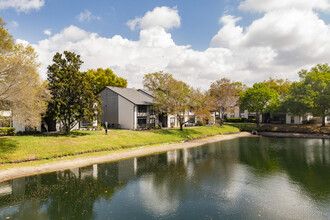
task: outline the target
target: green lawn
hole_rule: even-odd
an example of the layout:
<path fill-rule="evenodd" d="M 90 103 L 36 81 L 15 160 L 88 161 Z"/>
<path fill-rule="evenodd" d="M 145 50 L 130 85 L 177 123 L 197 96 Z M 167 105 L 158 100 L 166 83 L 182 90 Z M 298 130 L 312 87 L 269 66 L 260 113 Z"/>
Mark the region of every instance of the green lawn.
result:
<path fill-rule="evenodd" d="M 68 135 L 45 135 L 13 136 L 0 138 L 0 162 L 16 161 L 30 159 L 40 159 L 53 158 L 59 156 L 84 152 L 99 151 L 108 151 L 134 147 L 174 142 L 219 134 L 234 132 L 238 132 L 240 129 L 227 125 L 222 127 L 218 126 L 209 126 L 184 128 L 183 132 L 177 129 L 163 130 L 140 131 L 120 130 L 109 130 L 107 135 L 105 135 L 104 131 L 75 131 Z"/>

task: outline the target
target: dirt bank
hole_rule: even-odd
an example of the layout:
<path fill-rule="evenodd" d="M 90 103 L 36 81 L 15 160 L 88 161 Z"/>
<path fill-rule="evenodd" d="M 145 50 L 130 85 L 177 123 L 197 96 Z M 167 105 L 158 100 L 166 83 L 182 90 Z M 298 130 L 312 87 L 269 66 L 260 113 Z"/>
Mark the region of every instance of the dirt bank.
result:
<path fill-rule="evenodd" d="M 108 162 L 131 158 L 169 151 L 172 150 L 197 147 L 204 144 L 216 142 L 224 140 L 228 140 L 241 137 L 248 137 L 253 136 L 249 133 L 242 133 L 226 135 L 219 135 L 212 137 L 201 139 L 199 139 L 187 142 L 183 142 L 172 144 L 162 144 L 164 145 L 142 147 L 124 150 L 108 153 L 101 155 L 80 157 L 71 159 L 61 159 L 56 161 L 43 164 L 40 165 L 11 168 L 0 171 L 0 182 L 20 177 L 34 175 L 44 173 L 57 171 L 74 168 L 91 165 L 91 164 Z"/>

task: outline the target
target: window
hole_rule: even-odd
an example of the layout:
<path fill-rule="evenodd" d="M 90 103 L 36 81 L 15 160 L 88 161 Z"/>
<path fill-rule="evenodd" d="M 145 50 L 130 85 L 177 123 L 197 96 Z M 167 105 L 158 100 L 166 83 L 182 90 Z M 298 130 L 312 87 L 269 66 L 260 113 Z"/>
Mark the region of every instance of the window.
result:
<path fill-rule="evenodd" d="M 138 118 L 138 125 L 145 125 L 147 123 L 147 119 L 145 118 Z"/>
<path fill-rule="evenodd" d="M 294 116 L 291 116 L 291 124 L 294 124 Z"/>
<path fill-rule="evenodd" d="M 147 111 L 147 106 L 143 105 L 139 105 L 138 108 L 138 112 L 142 112 L 146 113 Z"/>
<path fill-rule="evenodd" d="M 150 115 L 154 115 L 155 113 L 154 106 L 150 106 L 149 109 L 149 111 Z"/>

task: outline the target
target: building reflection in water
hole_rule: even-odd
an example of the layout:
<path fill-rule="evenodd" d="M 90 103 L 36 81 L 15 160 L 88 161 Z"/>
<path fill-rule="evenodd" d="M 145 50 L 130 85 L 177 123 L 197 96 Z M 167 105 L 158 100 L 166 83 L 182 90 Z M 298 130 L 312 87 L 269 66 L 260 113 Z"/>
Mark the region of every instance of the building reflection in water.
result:
<path fill-rule="evenodd" d="M 239 208 L 248 190 L 254 190 L 252 186 L 262 186 L 263 181 L 268 184 L 263 188 L 271 190 L 267 187 L 274 184 L 268 180 L 285 174 L 291 181 L 284 181 L 287 185 L 293 183 L 302 188 L 301 192 L 316 201 L 323 200 L 328 201 L 330 194 L 330 148 L 328 140 L 290 139 L 268 139 L 259 138 L 255 139 L 239 139 L 217 143 L 195 148 L 169 151 L 162 154 L 117 161 L 112 163 L 94 164 L 90 166 L 34 176 L 24 177 L 0 183 L 0 218 L 10 217 L 16 219 L 35 219 L 58 219 L 62 218 L 79 219 L 94 219 L 96 214 L 100 216 L 110 210 L 113 215 L 117 211 L 108 208 L 117 206 L 112 201 L 132 209 L 133 204 L 142 213 L 140 217 L 148 217 L 148 212 L 154 217 L 167 217 L 182 210 L 182 201 L 192 201 L 196 198 L 204 197 L 206 201 L 213 202 L 208 207 L 223 211 Z M 124 198 L 118 199 L 125 190 L 129 191 L 130 200 L 123 203 L 118 203 Z M 195 209 L 190 203 L 184 203 L 190 209 Z M 291 189 L 289 185 L 285 189 Z"/>

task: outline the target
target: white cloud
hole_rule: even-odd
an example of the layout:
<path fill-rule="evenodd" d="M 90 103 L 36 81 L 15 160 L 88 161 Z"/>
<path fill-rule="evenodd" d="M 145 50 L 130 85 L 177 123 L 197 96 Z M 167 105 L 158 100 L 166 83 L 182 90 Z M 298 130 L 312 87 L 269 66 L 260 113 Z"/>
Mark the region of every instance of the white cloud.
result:
<path fill-rule="evenodd" d="M 28 12 L 33 9 L 38 10 L 43 6 L 44 6 L 45 1 L 43 0 L 0 0 L 0 10 L 4 9 L 13 8 L 18 12 Z"/>
<path fill-rule="evenodd" d="M 234 18 L 236 17 L 229 15 L 225 15 L 227 16 L 223 16 L 220 20 L 220 23 L 223 23 L 224 27 L 221 29 L 219 31 L 213 38 L 211 42 L 212 47 L 213 46 L 226 47 L 228 48 L 236 46 L 242 41 L 243 33 L 242 35 L 243 29 L 244 28 L 237 26 L 236 27 L 236 22 L 240 20 L 242 18 Z"/>
<path fill-rule="evenodd" d="M 50 36 L 51 34 L 51 29 L 47 29 L 43 31 L 44 34 Z"/>
<path fill-rule="evenodd" d="M 301 10 L 309 10 L 314 9 L 325 10 L 329 10 L 330 8 L 330 4 L 329 0 L 245 0 L 245 1 L 240 2 L 239 9 L 243 10 L 261 12 L 265 12 L 277 10 L 282 9 L 291 9 L 293 8 Z"/>
<path fill-rule="evenodd" d="M 29 44 L 29 42 L 21 39 L 17 39 L 16 42 L 17 44 L 21 44 L 25 46 L 28 46 Z"/>
<path fill-rule="evenodd" d="M 130 30 L 135 30 L 136 28 L 141 29 L 145 29 L 157 27 L 161 27 L 167 30 L 176 27 L 180 27 L 181 21 L 180 22 L 180 17 L 176 8 L 171 8 L 163 6 L 164 7 L 155 7 L 153 11 L 149 11 L 142 17 L 138 17 L 134 19 L 127 22 L 127 25 L 132 29 Z"/>
<path fill-rule="evenodd" d="M 96 19 L 94 20 L 99 20 L 102 18 L 98 16 L 93 16 L 91 12 L 88 10 L 86 10 L 82 12 L 77 16 L 77 18 L 80 22 L 93 20 Z"/>
<path fill-rule="evenodd" d="M 255 20 L 247 27 L 242 27 L 237 24 L 241 18 L 228 15 L 223 16 L 220 21 L 223 26 L 211 41 L 211 47 L 202 52 L 191 49 L 188 45 L 180 46 L 174 42 L 170 33 L 165 30 L 179 25 L 180 18 L 176 10 L 167 8 L 166 10 L 174 10 L 179 19 L 172 19 L 172 22 L 164 23 L 159 21 L 148 23 L 146 17 L 153 16 L 153 12 L 162 9 L 158 8 L 148 13 L 132 26 L 140 28 L 140 38 L 136 41 L 129 40 L 118 35 L 108 38 L 100 36 L 96 33 L 91 33 L 74 26 L 70 26 L 58 33 L 34 45 L 39 54 L 39 58 L 42 64 L 41 73 L 45 78 L 47 67 L 51 63 L 53 54 L 67 50 L 73 51 L 79 54 L 84 62 L 82 70 L 101 67 L 106 68 L 110 67 L 120 76 L 128 79 L 130 87 L 141 87 L 144 74 L 162 70 L 173 73 L 174 77 L 184 81 L 193 86 L 207 89 L 212 81 L 225 77 L 246 83 L 250 85 L 255 82 L 264 80 L 270 77 L 279 77 L 294 80 L 298 78 L 297 72 L 303 68 L 308 68 L 316 64 L 330 61 L 330 25 L 321 20 L 313 10 L 301 10 L 296 7 L 267 11 L 262 17 Z"/>

